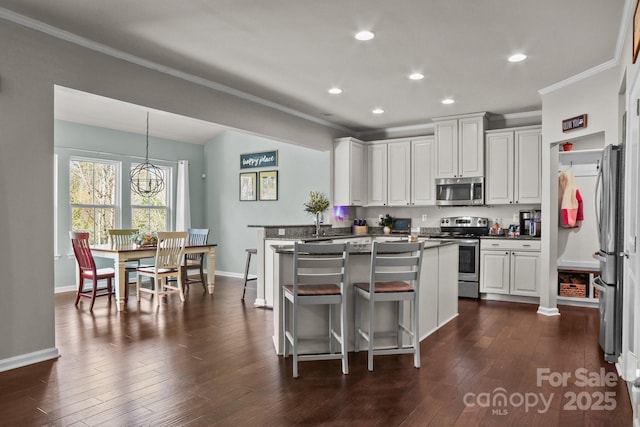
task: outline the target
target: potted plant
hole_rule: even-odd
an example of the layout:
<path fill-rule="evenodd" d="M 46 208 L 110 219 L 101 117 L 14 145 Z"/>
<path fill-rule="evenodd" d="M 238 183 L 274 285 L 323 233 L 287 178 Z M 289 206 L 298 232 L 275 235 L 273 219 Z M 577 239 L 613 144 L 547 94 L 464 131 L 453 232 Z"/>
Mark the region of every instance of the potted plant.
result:
<path fill-rule="evenodd" d="M 383 230 L 384 234 L 389 234 L 391 233 L 391 229 L 393 222 L 393 218 L 388 214 L 384 215 L 386 216 L 381 217 L 379 221 L 379 225 L 383 227 Z"/>
<path fill-rule="evenodd" d="M 319 236 L 320 229 L 320 225 L 322 222 L 322 213 L 326 211 L 330 205 L 329 201 L 323 193 L 316 191 L 311 191 L 309 201 L 304 204 L 305 211 L 315 216 L 316 232 L 315 236 Z"/>

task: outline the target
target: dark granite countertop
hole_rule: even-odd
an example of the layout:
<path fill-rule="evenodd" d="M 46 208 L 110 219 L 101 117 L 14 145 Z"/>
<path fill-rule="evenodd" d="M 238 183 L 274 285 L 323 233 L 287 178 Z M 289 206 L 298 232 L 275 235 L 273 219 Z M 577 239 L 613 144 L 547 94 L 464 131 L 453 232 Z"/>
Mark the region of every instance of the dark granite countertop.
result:
<path fill-rule="evenodd" d="M 454 244 L 458 244 L 455 241 L 425 240 L 425 250 L 446 246 Z M 356 255 L 360 254 L 364 254 L 371 255 L 371 249 L 370 245 L 355 246 L 351 246 L 349 253 Z M 294 246 L 290 244 L 284 245 L 273 245 L 271 246 L 276 253 L 282 253 L 289 254 L 293 253 Z"/>

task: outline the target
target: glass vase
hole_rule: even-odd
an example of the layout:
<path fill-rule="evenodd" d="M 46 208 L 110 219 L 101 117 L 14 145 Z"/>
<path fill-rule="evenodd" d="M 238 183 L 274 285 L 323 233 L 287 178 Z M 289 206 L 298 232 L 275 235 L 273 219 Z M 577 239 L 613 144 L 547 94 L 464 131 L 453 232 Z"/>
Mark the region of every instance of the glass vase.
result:
<path fill-rule="evenodd" d="M 316 212 L 315 223 L 316 229 L 315 236 L 318 237 L 320 236 L 320 226 L 322 222 L 323 218 L 322 219 L 322 214 L 323 213 L 319 212 L 317 214 Z"/>

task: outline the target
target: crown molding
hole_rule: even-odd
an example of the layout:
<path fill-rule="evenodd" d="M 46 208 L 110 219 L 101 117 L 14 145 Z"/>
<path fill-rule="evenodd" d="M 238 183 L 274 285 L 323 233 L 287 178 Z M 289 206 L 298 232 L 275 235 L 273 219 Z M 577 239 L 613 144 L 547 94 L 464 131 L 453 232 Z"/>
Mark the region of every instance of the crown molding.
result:
<path fill-rule="evenodd" d="M 354 137 L 364 137 L 372 135 L 383 134 L 390 135 L 400 133 L 417 133 L 435 130 L 434 129 L 434 122 L 420 124 L 403 126 L 371 130 L 364 131 L 355 133 Z M 533 111 L 502 114 L 486 113 L 490 121 L 503 120 L 511 120 L 529 118 L 542 118 L 542 110 L 535 110 Z M 459 115 L 457 116 L 450 116 L 453 117 L 458 117 L 463 115 Z M 476 115 L 479 113 L 475 113 L 471 115 Z"/>
<path fill-rule="evenodd" d="M 511 120 L 527 118 L 542 118 L 542 110 L 534 110 L 534 111 L 515 113 L 499 114 L 489 113 L 489 121 L 503 120 Z"/>
<path fill-rule="evenodd" d="M 425 124 L 420 124 L 403 126 L 369 130 L 355 133 L 355 137 L 359 137 L 380 134 L 388 134 L 408 132 L 415 132 L 430 131 L 434 129 L 433 123 L 423 123 Z"/>
<path fill-rule="evenodd" d="M 0 7 L 0 18 L 46 34 L 51 36 L 86 48 L 154 71 L 162 73 L 220 92 L 294 116 L 305 120 L 344 132 L 355 133 L 353 129 L 347 128 L 265 99 L 212 81 L 159 64 L 125 52 L 60 29 L 50 25 Z"/>
<path fill-rule="evenodd" d="M 618 65 L 618 60 L 612 59 L 604 63 L 596 66 L 585 71 L 575 75 L 569 78 L 544 88 L 539 90 L 538 93 L 541 95 L 546 95 L 551 93 L 562 88 L 569 86 L 578 82 L 596 75 L 604 71 L 612 68 Z"/>

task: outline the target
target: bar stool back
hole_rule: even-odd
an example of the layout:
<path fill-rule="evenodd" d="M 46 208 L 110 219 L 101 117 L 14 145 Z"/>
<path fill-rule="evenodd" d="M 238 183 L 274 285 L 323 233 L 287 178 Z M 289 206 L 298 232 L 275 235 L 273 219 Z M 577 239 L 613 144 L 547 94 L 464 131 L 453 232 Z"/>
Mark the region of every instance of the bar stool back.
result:
<path fill-rule="evenodd" d="M 372 247 L 370 277 L 370 281 L 366 283 L 354 283 L 355 301 L 355 352 L 359 351 L 361 337 L 368 342 L 368 370 L 373 372 L 373 355 L 414 353 L 414 367 L 420 368 L 419 299 L 419 281 L 424 247 L 422 242 L 413 243 L 399 242 L 374 242 Z M 397 322 L 393 331 L 385 333 L 374 331 L 375 303 L 380 301 L 395 301 L 397 309 Z M 396 348 L 374 348 L 374 338 L 396 337 Z M 368 317 L 366 322 L 369 326 L 366 330 L 361 328 L 361 301 L 368 301 Z M 407 300 L 411 303 L 409 327 L 404 324 L 404 305 Z M 404 346 L 403 341 L 404 332 L 413 338 L 410 346 Z"/>
<path fill-rule="evenodd" d="M 347 275 L 349 250 L 349 243 L 300 243 L 296 242 L 294 248 L 294 261 L 293 284 L 283 286 L 282 299 L 282 322 L 284 330 L 284 358 L 288 357 L 290 348 L 293 354 L 293 377 L 298 377 L 298 361 L 342 359 L 342 372 L 348 375 L 348 355 L 347 351 L 346 314 L 347 310 L 346 303 L 345 283 Z M 298 336 L 298 327 L 299 305 L 321 304 L 328 305 L 328 335 L 320 338 L 305 338 L 310 339 L 328 340 L 328 352 L 319 354 L 299 354 L 298 341 L 303 338 Z M 335 308 L 339 308 L 340 326 L 339 332 L 335 326 Z M 340 344 L 340 351 L 335 354 L 333 345 L 334 340 Z"/>

